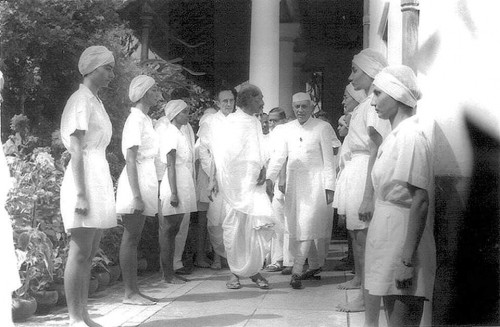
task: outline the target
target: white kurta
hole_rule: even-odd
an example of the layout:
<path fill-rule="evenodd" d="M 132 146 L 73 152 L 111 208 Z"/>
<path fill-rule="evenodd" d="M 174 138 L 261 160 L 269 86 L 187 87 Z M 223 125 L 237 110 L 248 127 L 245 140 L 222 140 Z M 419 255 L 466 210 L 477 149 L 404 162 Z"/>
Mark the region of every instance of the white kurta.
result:
<path fill-rule="evenodd" d="M 432 210 L 430 210 L 424 231 L 416 253 L 414 262 L 415 274 L 411 288 L 402 290 L 396 288 L 394 276 L 394 269 L 400 262 L 408 228 L 410 207 L 412 203 L 412 198 L 408 188 L 408 184 L 427 190 L 432 201 L 432 169 L 430 145 L 419 125 L 416 117 L 412 117 L 400 123 L 379 148 L 377 159 L 372 171 L 372 177 L 376 198 L 375 210 L 368 232 L 366 244 L 365 287 L 372 295 L 411 295 L 424 297 L 430 301 L 432 297 L 436 266 L 435 242 L 433 236 L 433 225 Z"/>
<path fill-rule="evenodd" d="M 158 186 L 154 161 L 158 154 L 159 146 L 159 138 L 153 127 L 151 118 L 146 115 L 139 109 L 131 107 L 131 111 L 125 123 L 122 135 L 122 151 L 124 158 L 126 158 L 128 149 L 136 146 L 138 147 L 136 162 L 139 188 L 142 200 L 145 206 L 143 213 L 146 216 L 154 216 L 158 210 Z M 134 210 L 133 205 L 133 194 L 128 177 L 127 168 L 125 165 L 118 182 L 116 202 L 117 213 L 122 214 L 132 214 Z"/>
<path fill-rule="evenodd" d="M 342 174 L 342 180 L 349 184 L 343 188 L 346 193 L 337 195 L 338 199 L 342 199 L 343 203 L 336 202 L 337 207 L 345 208 L 346 222 L 346 226 L 348 230 L 359 230 L 368 228 L 369 222 L 364 222 L 359 219 L 359 209 L 363 199 L 368 172 L 368 168 L 370 153 L 374 149 L 375 145 L 371 140 L 368 133 L 369 128 L 373 127 L 384 139 L 390 131 L 390 123 L 386 120 L 381 120 L 378 116 L 371 104 L 373 94 L 371 94 L 353 110 L 348 133 L 344 141 L 348 151 L 345 156 L 348 160 L 344 161 L 345 165 Z"/>
<path fill-rule="evenodd" d="M 332 143 L 334 132 L 330 124 L 315 118 L 311 118 L 302 125 L 296 120 L 285 124 L 284 142 L 281 151 L 274 153 L 271 159 L 267 173 L 267 178 L 275 180 L 283 164 L 288 156 L 285 200 L 285 213 L 287 230 L 290 235 L 300 241 L 318 239 L 328 237 L 332 231 L 327 228 L 333 218 L 332 207 L 326 203 L 325 190 L 335 190 L 335 170 Z"/>
<path fill-rule="evenodd" d="M 254 117 L 245 113 L 241 109 L 237 109 L 235 113 L 229 114 L 224 122 L 224 126 L 213 146 L 218 178 L 221 182 L 221 193 L 228 204 L 229 209 L 223 223 L 223 237 L 228 263 L 232 273 L 244 277 L 255 275 L 261 267 L 265 257 L 270 249 L 270 241 L 274 232 L 273 227 L 280 223 L 273 217 L 271 203 L 265 191 L 265 185 L 256 185 L 259 174 L 267 159 L 263 147 L 263 136 L 260 122 Z"/>
<path fill-rule="evenodd" d="M 167 154 L 172 150 L 176 150 L 176 160 L 175 164 L 177 188 L 177 192 L 179 203 L 177 207 L 173 207 L 170 203 L 170 198 L 172 193 L 170 187 L 168 173 L 168 169 L 165 170 L 160 187 L 160 196 L 163 216 L 187 213 L 197 211 L 195 187 L 193 175 L 194 163 L 194 158 L 193 147 L 194 139 L 188 139 L 186 134 L 183 133 L 174 125 L 170 123 L 158 123 L 156 129 L 160 138 L 160 159 L 165 165 L 167 162 Z"/>
<path fill-rule="evenodd" d="M 86 216 L 75 215 L 76 191 L 71 160 L 65 172 L 61 188 L 61 213 L 66 230 L 79 227 L 94 228 L 110 228 L 116 226 L 117 222 L 116 217 L 114 190 L 105 151 L 111 139 L 112 129 L 110 120 L 101 101 L 82 83 L 79 88 L 69 99 L 64 109 L 61 120 L 61 133 L 62 141 L 66 149 L 70 149 L 70 135 L 77 130 L 85 131 L 82 147 L 83 151 L 84 180 L 87 198 L 89 205 L 89 210 Z"/>

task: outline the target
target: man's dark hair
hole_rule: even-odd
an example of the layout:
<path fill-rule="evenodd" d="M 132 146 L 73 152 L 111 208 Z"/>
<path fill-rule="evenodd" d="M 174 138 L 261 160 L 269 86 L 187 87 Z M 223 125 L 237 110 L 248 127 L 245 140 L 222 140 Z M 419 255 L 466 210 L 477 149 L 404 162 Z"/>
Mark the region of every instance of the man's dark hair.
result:
<path fill-rule="evenodd" d="M 232 87 L 231 87 L 226 84 L 220 84 L 215 90 L 214 96 L 216 101 L 218 101 L 219 97 L 219 94 L 224 91 L 230 91 L 233 95 L 235 99 L 237 98 L 237 94 L 236 90 Z"/>
<path fill-rule="evenodd" d="M 279 107 L 274 107 L 276 108 L 271 109 L 269 113 L 270 114 L 274 113 L 278 114 L 280 119 L 286 119 L 286 113 L 284 109 Z"/>
<path fill-rule="evenodd" d="M 238 93 L 236 101 L 236 105 L 241 108 L 247 107 L 249 103 L 251 98 L 260 95 L 261 93 L 260 89 L 256 86 L 251 84 L 247 84 L 242 87 Z"/>

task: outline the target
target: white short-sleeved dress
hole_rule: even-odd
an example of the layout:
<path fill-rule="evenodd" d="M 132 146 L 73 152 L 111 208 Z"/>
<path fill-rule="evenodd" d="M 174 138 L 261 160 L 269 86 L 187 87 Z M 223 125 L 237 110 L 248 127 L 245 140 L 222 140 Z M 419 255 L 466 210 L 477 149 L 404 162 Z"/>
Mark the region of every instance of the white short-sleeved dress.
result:
<path fill-rule="evenodd" d="M 163 163 L 167 163 L 167 154 L 172 150 L 176 150 L 176 164 L 175 164 L 177 184 L 177 192 L 179 203 L 177 207 L 173 207 L 170 203 L 171 192 L 168 174 L 168 169 L 166 169 L 160 187 L 160 196 L 162 208 L 162 213 L 164 216 L 187 213 L 197 211 L 197 204 L 194 177 L 193 179 L 194 159 L 193 147 L 190 145 L 192 141 L 187 139 L 187 134 L 183 133 L 173 124 L 164 124 L 157 129 L 160 139 L 160 158 Z"/>
<path fill-rule="evenodd" d="M 366 244 L 365 267 L 365 286 L 370 294 L 381 296 L 388 295 L 410 295 L 424 297 L 430 301 L 432 297 L 436 266 L 435 242 L 433 236 L 433 226 L 432 211 L 430 209 L 425 228 L 414 259 L 415 274 L 411 288 L 402 290 L 395 287 L 395 267 L 400 264 L 403 248 L 407 233 L 412 199 L 408 188 L 408 184 L 427 190 L 432 202 L 432 168 L 430 148 L 429 142 L 420 128 L 416 118 L 412 117 L 400 123 L 386 139 L 379 149 L 377 159 L 372 171 L 372 179 L 375 191 L 376 199 L 374 214 L 368 232 Z"/>
<path fill-rule="evenodd" d="M 346 202 L 341 204 L 337 203 L 338 207 L 345 208 L 346 222 L 346 226 L 348 230 L 359 230 L 368 228 L 369 222 L 364 222 L 359 219 L 359 209 L 364 197 L 364 193 L 368 172 L 368 167 L 371 149 L 375 146 L 368 133 L 370 127 L 373 127 L 384 139 L 390 131 L 390 125 L 389 121 L 380 119 L 371 104 L 372 93 L 354 109 L 350 123 L 349 130 L 344 142 L 349 152 L 347 156 L 350 160 L 346 161 L 342 174 L 347 185 L 344 189 L 346 195 L 338 195 Z"/>
<path fill-rule="evenodd" d="M 138 146 L 137 159 L 137 170 L 139 187 L 142 199 L 145 205 L 143 215 L 148 216 L 154 216 L 158 211 L 158 186 L 154 159 L 158 156 L 159 144 L 159 138 L 153 127 L 152 120 L 138 108 L 131 108 L 131 112 L 126 121 L 124 126 L 122 140 L 122 153 L 126 159 L 127 150 L 134 146 Z M 118 183 L 116 205 L 118 214 L 129 214 L 133 213 L 133 193 L 128 178 L 127 167 L 124 167 Z"/>
<path fill-rule="evenodd" d="M 76 198 L 77 194 L 73 174 L 71 160 L 66 169 L 60 193 L 61 212 L 64 224 L 66 230 L 82 227 L 87 228 L 110 228 L 116 226 L 116 216 L 114 190 L 105 151 L 111 139 L 112 129 L 110 120 L 101 101 L 85 86 L 81 84 L 79 89 L 69 98 L 63 112 L 61 120 L 61 135 L 63 143 L 66 149 L 70 149 L 70 135 L 77 130 L 85 131 L 82 149 L 83 153 L 84 177 L 87 199 L 89 203 L 89 211 L 85 217 L 75 213 Z"/>

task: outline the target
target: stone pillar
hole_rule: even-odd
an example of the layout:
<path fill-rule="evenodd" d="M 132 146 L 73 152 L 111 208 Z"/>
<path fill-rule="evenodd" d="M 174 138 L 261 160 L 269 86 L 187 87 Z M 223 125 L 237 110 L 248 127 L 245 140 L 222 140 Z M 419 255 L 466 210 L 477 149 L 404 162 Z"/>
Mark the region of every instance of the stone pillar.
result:
<path fill-rule="evenodd" d="M 264 112 L 267 112 L 274 107 L 279 106 L 279 44 L 279 8 L 280 0 L 252 0 L 251 30 L 250 57 L 249 82 L 259 87 L 263 91 L 265 105 Z"/>
<path fill-rule="evenodd" d="M 418 39 L 419 17 L 419 0 L 401 0 L 402 21 L 403 27 L 402 52 L 402 62 L 403 64 L 411 67 L 416 73 L 417 69 L 415 61 L 415 55 L 417 51 L 418 47 Z"/>
<path fill-rule="evenodd" d="M 364 0 L 363 5 L 363 49 L 364 49 L 369 47 L 370 29 L 370 11 L 369 6 L 370 0 Z"/>
<path fill-rule="evenodd" d="M 294 80 L 294 42 L 298 35 L 300 24 L 298 23 L 282 23 L 280 26 L 279 62 L 279 106 L 285 110 L 287 117 L 293 117 L 292 108 L 293 82 Z M 268 108 L 272 110 L 272 107 Z"/>
<path fill-rule="evenodd" d="M 142 23 L 141 46 L 141 61 L 144 61 L 148 59 L 149 49 L 149 44 L 150 42 L 149 37 L 149 33 L 152 26 L 153 18 L 153 12 L 151 7 L 146 3 L 143 4 L 140 18 Z"/>

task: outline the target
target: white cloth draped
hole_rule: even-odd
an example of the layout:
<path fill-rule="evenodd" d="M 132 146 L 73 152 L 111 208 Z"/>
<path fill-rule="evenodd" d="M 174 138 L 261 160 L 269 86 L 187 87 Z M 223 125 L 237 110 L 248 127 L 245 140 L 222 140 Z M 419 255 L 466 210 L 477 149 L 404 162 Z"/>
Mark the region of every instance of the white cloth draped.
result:
<path fill-rule="evenodd" d="M 223 222 L 223 237 L 228 263 L 232 273 L 242 277 L 249 277 L 258 273 L 266 255 L 270 249 L 270 241 L 274 233 L 273 227 L 279 225 L 272 212 L 271 203 L 266 193 L 264 185 L 257 186 L 257 180 L 267 158 L 263 145 L 263 136 L 260 122 L 254 117 L 245 113 L 240 108 L 233 113 L 228 115 L 223 124 L 223 128 L 219 129 L 216 134 L 212 146 L 221 193 L 227 203 L 228 210 Z"/>

